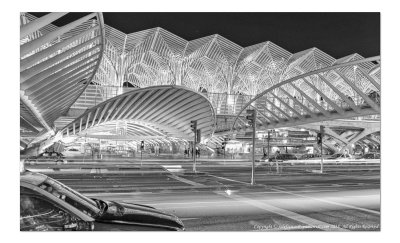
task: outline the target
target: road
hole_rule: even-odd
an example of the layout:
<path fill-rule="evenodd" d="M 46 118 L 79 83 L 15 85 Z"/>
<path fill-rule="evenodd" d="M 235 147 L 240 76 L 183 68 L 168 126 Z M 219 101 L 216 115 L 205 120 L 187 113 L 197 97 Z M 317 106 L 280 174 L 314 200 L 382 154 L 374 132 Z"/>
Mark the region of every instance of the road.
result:
<path fill-rule="evenodd" d="M 101 163 L 93 164 L 37 165 L 27 166 L 27 169 L 44 173 L 81 192 L 88 196 L 104 199 L 149 205 L 174 214 L 182 219 L 188 231 L 284 231 L 317 230 L 329 231 L 380 230 L 380 164 L 344 165 L 324 165 L 324 173 L 312 173 L 313 170 L 318 169 L 318 165 L 286 165 L 277 172 L 276 167 L 263 166 L 257 167 L 255 175 L 256 183 L 253 187 L 249 184 L 251 168 L 249 163 L 221 162 L 204 161 L 198 163 L 197 173 L 192 173 L 192 165 L 186 161 L 163 161 L 144 164 L 132 163 Z"/>

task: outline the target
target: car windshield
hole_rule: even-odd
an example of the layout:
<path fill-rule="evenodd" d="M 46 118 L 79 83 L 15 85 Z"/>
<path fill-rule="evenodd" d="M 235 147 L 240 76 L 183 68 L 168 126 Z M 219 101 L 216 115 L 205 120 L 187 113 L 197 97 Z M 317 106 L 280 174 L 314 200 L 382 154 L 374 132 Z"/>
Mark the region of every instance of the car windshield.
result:
<path fill-rule="evenodd" d="M 38 186 L 43 189 L 64 201 L 88 215 L 93 216 L 98 214 L 102 211 L 99 208 L 97 203 L 93 200 L 68 187 L 61 183 L 48 177 L 44 182 Z"/>

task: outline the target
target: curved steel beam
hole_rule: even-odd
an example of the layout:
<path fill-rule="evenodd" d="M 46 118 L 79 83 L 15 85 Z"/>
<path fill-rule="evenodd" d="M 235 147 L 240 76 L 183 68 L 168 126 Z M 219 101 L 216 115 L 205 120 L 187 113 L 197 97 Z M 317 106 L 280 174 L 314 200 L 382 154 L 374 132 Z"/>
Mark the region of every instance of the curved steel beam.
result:
<path fill-rule="evenodd" d="M 285 90 L 285 85 L 288 85 L 299 94 L 303 101 L 294 102 L 290 104 L 289 99 L 293 100 L 297 98 L 287 92 L 283 92 L 289 97 L 286 103 L 279 102 L 284 106 L 291 106 L 291 110 L 296 109 L 295 103 L 302 103 L 298 108 L 306 106 L 308 109 L 301 111 L 297 109 L 302 116 L 298 116 L 295 112 L 291 112 L 297 115 L 291 116 L 280 108 L 275 111 L 265 108 L 266 114 L 260 115 L 270 118 L 277 118 L 275 122 L 267 121 L 260 125 L 268 126 L 268 128 L 306 124 L 308 123 L 333 119 L 346 118 L 365 115 L 376 114 L 380 113 L 380 104 L 375 103 L 372 99 L 346 77 L 338 69 L 356 65 L 380 60 L 379 56 L 339 64 L 332 66 L 319 69 L 300 75 L 294 77 L 276 84 L 261 93 L 257 95 L 244 105 L 236 116 L 231 127 L 231 133 L 235 128 L 236 122 L 239 118 L 244 110 L 250 107 L 261 111 L 266 101 L 274 107 L 278 108 L 266 95 L 270 94 L 275 97 L 274 90 Z M 350 99 L 337 89 L 333 91 L 344 100 L 339 101 L 344 102 L 352 108 L 352 111 L 337 105 L 332 105 L 332 103 L 337 104 L 336 100 L 329 99 L 326 104 L 319 104 L 303 91 L 301 86 L 296 84 L 296 82 L 302 82 L 306 84 L 317 93 L 322 93 L 319 89 L 308 81 L 303 80 L 310 78 L 314 75 L 321 77 L 320 81 L 331 88 L 336 88 L 325 76 L 327 73 L 332 75 L 332 72 L 340 76 L 343 82 L 347 83 L 357 94 L 363 98 L 361 102 L 355 103 L 355 100 Z M 260 104 L 261 108 L 257 108 L 257 101 L 265 102 Z M 328 104 L 331 104 L 332 109 L 328 109 Z M 321 96 L 327 98 L 326 94 Z M 311 103 L 312 107 L 308 107 Z"/>
<path fill-rule="evenodd" d="M 21 33 L 20 50 L 20 95 L 21 105 L 30 110 L 35 117 L 35 120 L 40 122 L 42 127 L 49 131 L 54 130 L 54 121 L 63 114 L 67 112 L 69 108 L 81 94 L 90 83 L 100 65 L 104 49 L 104 43 L 105 39 L 103 18 L 101 13 L 91 13 L 79 19 L 70 22 L 62 26 L 58 27 L 52 24 L 52 23 L 67 13 L 51 13 L 39 18 L 37 18 L 29 14 L 24 14 L 24 18 L 29 19 L 29 23 L 24 20 L 20 28 Z M 33 118 L 23 117 L 26 121 Z"/>
<path fill-rule="evenodd" d="M 210 101 L 202 94 L 181 86 L 166 85 L 164 86 L 155 86 L 139 89 L 135 89 L 105 101 L 91 108 L 62 129 L 63 135 L 72 135 L 90 133 L 91 130 L 100 131 L 102 126 L 110 123 L 118 126 L 117 122 L 121 122 L 125 121 L 125 131 L 127 129 L 135 135 L 140 136 L 152 135 L 159 137 L 160 135 L 187 139 L 194 137 L 190 127 L 190 120 L 198 120 L 198 129 L 201 129 L 202 137 L 210 136 L 213 133 L 216 119 L 214 109 Z M 128 124 L 138 124 L 138 126 L 130 125 Z M 147 128 L 141 130 L 140 126 Z M 173 102 L 178 99 L 180 102 Z"/>

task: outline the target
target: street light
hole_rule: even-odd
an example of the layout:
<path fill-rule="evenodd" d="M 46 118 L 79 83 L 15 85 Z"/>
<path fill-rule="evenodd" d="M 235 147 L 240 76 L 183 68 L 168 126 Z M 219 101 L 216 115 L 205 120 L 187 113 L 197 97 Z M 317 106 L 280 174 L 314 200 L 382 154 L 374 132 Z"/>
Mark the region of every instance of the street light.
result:
<path fill-rule="evenodd" d="M 144 141 L 141 141 L 141 147 L 140 145 L 141 151 L 141 167 L 142 165 L 142 153 L 144 149 Z"/>
<path fill-rule="evenodd" d="M 197 141 L 196 136 L 198 132 L 197 127 L 197 122 L 198 121 L 194 120 L 190 122 L 190 126 L 192 131 L 194 134 L 193 146 L 192 150 L 193 162 L 193 172 L 196 172 L 196 154 L 195 156 L 196 148 L 196 143 Z"/>
<path fill-rule="evenodd" d="M 320 131 L 319 135 L 318 133 L 319 137 L 317 135 L 317 140 L 321 147 L 320 146 L 321 150 L 321 164 L 320 173 L 323 173 L 323 139 L 325 132 L 325 127 L 321 125 L 320 127 Z"/>

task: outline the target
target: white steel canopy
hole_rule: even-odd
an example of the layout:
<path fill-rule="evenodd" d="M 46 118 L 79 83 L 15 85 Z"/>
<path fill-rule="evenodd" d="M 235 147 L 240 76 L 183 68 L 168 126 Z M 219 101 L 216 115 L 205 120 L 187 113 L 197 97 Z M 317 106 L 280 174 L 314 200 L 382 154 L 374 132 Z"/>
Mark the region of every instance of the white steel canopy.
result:
<path fill-rule="evenodd" d="M 53 130 L 53 123 L 60 115 L 65 114 L 91 81 L 100 63 L 103 53 L 104 38 L 102 13 L 92 13 L 59 27 L 51 23 L 61 18 L 68 13 L 51 13 L 39 18 L 33 16 L 27 13 L 21 13 L 20 40 L 20 92 L 21 118 L 32 126 L 49 131 Z"/>
<path fill-rule="evenodd" d="M 247 47 L 243 47 L 217 34 L 193 40 L 186 40 L 160 27 L 127 34 L 103 24 L 102 14 L 93 13 L 60 27 L 51 24 L 66 13 L 52 13 L 40 18 L 24 13 L 21 18 L 21 125 L 29 131 L 51 130 L 55 120 L 66 113 L 89 83 L 104 87 L 119 88 L 128 82 L 135 88 L 155 87 L 165 85 L 179 89 L 180 95 L 174 95 L 175 99 L 165 99 L 164 103 L 151 107 L 146 97 L 158 102 L 157 95 L 170 96 L 161 90 L 137 94 L 136 99 L 145 105 L 139 107 L 137 102 L 125 98 L 116 104 L 117 97 L 92 108 L 63 130 L 64 134 L 97 134 L 103 129 L 110 130 L 108 136 L 120 136 L 111 132 L 123 120 L 126 124 L 128 137 L 166 136 L 190 137 L 189 120 L 173 118 L 177 113 L 168 113 L 174 106 L 181 107 L 181 103 L 189 105 L 185 99 L 189 99 L 189 90 L 204 92 L 207 96 L 207 105 L 211 102 L 212 124 L 216 123 L 216 133 L 229 132 L 232 126 L 236 129 L 246 129 L 245 108 L 257 109 L 259 114 L 257 123 L 262 129 L 303 124 L 319 121 L 380 113 L 380 58 L 365 58 L 356 54 L 337 59 L 317 48 L 311 48 L 294 54 L 269 41 Z M 126 107 L 130 105 L 139 111 L 113 111 L 120 106 Z M 211 134 L 214 127 L 210 126 L 202 134 Z M 187 107 L 182 107 L 181 111 L 192 111 Z M 186 127 L 178 127 L 184 120 Z M 143 112 L 148 112 L 153 115 L 146 116 Z"/>
<path fill-rule="evenodd" d="M 200 129 L 203 137 L 211 135 L 214 129 L 215 119 L 215 114 L 211 103 L 206 97 L 185 87 L 179 86 L 165 85 L 167 86 L 155 86 L 131 91 L 115 97 L 104 102 L 88 110 L 64 128 L 62 130 L 63 136 L 76 135 L 84 136 L 87 135 L 92 137 L 102 135 L 109 139 L 113 136 L 118 136 L 118 139 L 131 139 L 155 137 L 178 138 L 193 140 L 193 134 L 190 127 L 190 121 L 197 120 L 197 128 Z"/>
<path fill-rule="evenodd" d="M 259 128 L 269 129 L 272 128 L 293 126 L 315 122 L 322 121 L 360 116 L 380 114 L 380 79 L 374 78 L 369 69 L 374 65 L 370 63 L 380 61 L 380 57 L 373 57 L 343 63 L 337 62 L 332 66 L 316 70 L 302 74 L 276 84 L 262 92 L 248 102 L 239 112 L 233 121 L 232 128 L 237 130 L 248 128 L 247 121 L 239 123 L 240 117 L 245 115 L 245 109 L 253 109 L 257 111 L 257 119 L 256 123 Z"/>

